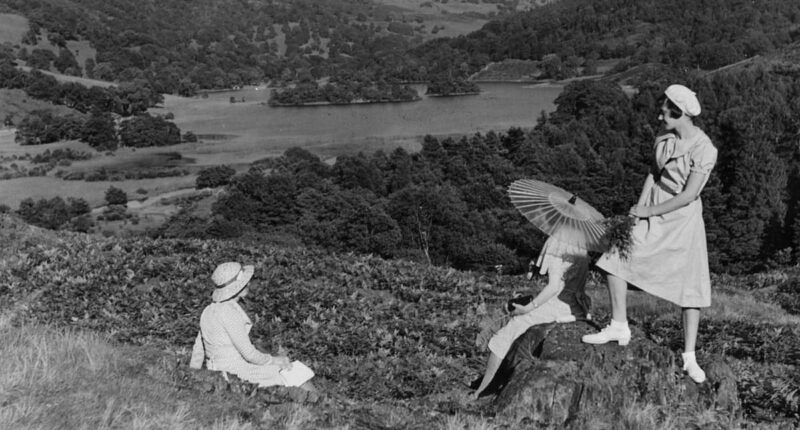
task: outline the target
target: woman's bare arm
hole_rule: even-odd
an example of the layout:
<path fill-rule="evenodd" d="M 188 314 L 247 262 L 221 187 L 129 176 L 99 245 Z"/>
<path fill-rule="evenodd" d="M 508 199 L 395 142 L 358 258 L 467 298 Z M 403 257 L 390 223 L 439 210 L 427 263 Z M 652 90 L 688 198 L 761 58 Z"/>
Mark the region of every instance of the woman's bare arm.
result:
<path fill-rule="evenodd" d="M 686 184 L 684 188 L 680 193 L 669 199 L 657 205 L 651 206 L 645 206 L 640 204 L 631 208 L 630 214 L 642 218 L 661 215 L 668 213 L 685 206 L 697 199 L 704 183 L 707 175 L 703 173 L 692 171 L 689 176 Z"/>

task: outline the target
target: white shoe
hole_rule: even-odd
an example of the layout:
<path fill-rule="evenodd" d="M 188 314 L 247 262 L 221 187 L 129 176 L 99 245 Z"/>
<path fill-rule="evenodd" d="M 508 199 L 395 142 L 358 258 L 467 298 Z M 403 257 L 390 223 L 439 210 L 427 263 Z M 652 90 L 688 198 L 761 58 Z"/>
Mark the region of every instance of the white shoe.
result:
<path fill-rule="evenodd" d="M 613 341 L 617 341 L 620 346 L 625 346 L 630 342 L 631 336 L 631 332 L 626 323 L 617 323 L 612 320 L 612 323 L 605 327 L 598 333 L 586 335 L 582 336 L 582 342 L 590 344 L 604 344 Z"/>
<path fill-rule="evenodd" d="M 683 367 L 683 371 L 696 383 L 703 383 L 706 379 L 706 375 L 702 368 L 697 364 L 694 353 L 687 353 L 681 354 L 684 362 Z"/>

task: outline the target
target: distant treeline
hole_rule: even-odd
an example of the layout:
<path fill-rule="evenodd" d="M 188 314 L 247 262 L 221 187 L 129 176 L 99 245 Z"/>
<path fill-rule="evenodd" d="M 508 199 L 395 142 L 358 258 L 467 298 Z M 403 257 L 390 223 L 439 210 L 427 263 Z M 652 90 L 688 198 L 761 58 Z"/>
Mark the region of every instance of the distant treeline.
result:
<path fill-rule="evenodd" d="M 88 87 L 82 84 L 74 82 L 60 82 L 54 77 L 35 70 L 28 72 L 18 69 L 13 62 L 13 57 L 0 53 L 0 88 L 24 90 L 30 97 L 68 107 L 82 113 L 88 113 L 92 111 L 99 111 L 116 114 L 122 116 L 130 116 L 143 113 L 149 108 L 163 102 L 163 95 L 155 91 L 148 82 L 143 80 L 123 83 L 119 85 L 105 88 L 97 86 Z"/>
<path fill-rule="evenodd" d="M 319 86 L 316 81 L 307 81 L 294 86 L 278 90 L 272 90 L 269 101 L 271 106 L 299 106 L 307 104 L 340 104 L 363 103 L 400 102 L 418 100 L 419 96 L 415 90 L 407 85 L 391 84 L 383 82 L 373 85 L 369 82 L 363 83 L 359 81 L 338 81 Z"/>
<path fill-rule="evenodd" d="M 211 219 L 199 219 L 185 212 L 175 217 L 160 233 L 167 236 L 229 237 L 255 231 L 263 233 L 290 232 L 307 243 L 332 249 L 425 260 L 462 269 L 488 268 L 500 264 L 519 270 L 537 253 L 544 237 L 510 205 L 505 188 L 516 178 L 534 178 L 554 183 L 580 195 L 606 215 L 625 214 L 637 198 L 652 158 L 652 144 L 659 131 L 657 100 L 669 83 L 682 82 L 698 92 L 704 110 L 698 121 L 719 149 L 719 161 L 702 195 L 712 270 L 738 272 L 797 262 L 800 255 L 800 149 L 797 145 L 800 78 L 754 71 L 707 77 L 674 73 L 655 74 L 638 83 L 638 92 L 630 98 L 615 84 L 603 81 L 582 81 L 569 84 L 556 101 L 557 111 L 540 119 L 536 128 L 443 139 L 427 137 L 420 152 L 411 154 L 401 149 L 385 154 L 340 156 L 332 167 L 302 149 L 292 149 L 274 161 L 253 166 L 249 172 L 233 177 L 225 192 L 214 205 Z"/>
<path fill-rule="evenodd" d="M 120 146 L 138 147 L 171 145 L 181 142 L 180 130 L 174 123 L 163 118 L 149 115 L 147 109 L 163 102 L 163 95 L 155 92 L 145 80 L 104 88 L 96 86 L 90 87 L 74 82 L 60 82 L 54 77 L 35 70 L 28 72 L 16 68 L 10 56 L 0 52 L 0 88 L 24 90 L 29 97 L 74 109 L 76 113 L 60 116 L 46 110 L 33 111 L 16 121 L 17 132 L 16 140 L 24 145 L 46 144 L 63 140 L 80 140 L 99 150 L 112 150 Z M 5 118 L 13 125 L 12 118 Z"/>
<path fill-rule="evenodd" d="M 77 0 L 67 3 L 44 0 L 4 0 L 5 10 L 26 15 L 33 23 L 24 43 L 33 44 L 47 29 L 50 42 L 61 48 L 58 55 L 23 46 L 15 55 L 40 69 L 51 66 L 69 74 L 82 67 L 89 77 L 118 82 L 147 81 L 157 93 L 195 94 L 200 89 L 225 88 L 267 81 L 280 85 L 362 72 L 369 77 L 371 87 L 380 81 L 429 82 L 439 76 L 466 78 L 492 61 L 518 59 L 540 61 L 541 78 L 564 79 L 572 76 L 594 74 L 602 60 L 616 60 L 618 72 L 642 63 L 657 63 L 679 68 L 710 70 L 785 46 L 799 39 L 800 3 L 794 0 L 717 0 L 689 3 L 684 0 L 561 0 L 526 12 L 508 13 L 467 36 L 439 39 L 421 45 L 415 24 L 396 22 L 399 16 L 360 2 L 300 0 L 246 3 L 234 0 L 162 1 L 156 6 L 124 0 Z M 97 51 L 96 57 L 79 66 L 66 47 L 66 40 L 87 39 Z"/>
<path fill-rule="evenodd" d="M 25 41 L 31 44 L 42 37 L 45 28 L 52 43 L 64 47 L 66 40 L 88 40 L 97 51 L 96 58 L 82 65 L 88 77 L 117 82 L 147 79 L 159 93 L 195 94 L 198 89 L 228 88 L 272 80 L 276 82 L 300 81 L 305 76 L 317 78 L 336 75 L 340 71 L 368 71 L 374 83 L 379 70 L 396 70 L 418 34 L 405 35 L 414 26 L 398 23 L 389 28 L 390 23 L 402 15 L 359 2 L 302 0 L 262 2 L 244 2 L 233 0 L 162 1 L 155 5 L 119 0 L 78 0 L 67 3 L 45 0 L 5 0 L 0 7 L 27 16 L 33 25 Z M 32 58 L 39 66 L 68 62 L 53 54 L 50 58 Z M 27 59 L 33 53 L 22 52 Z"/>
<path fill-rule="evenodd" d="M 427 86 L 426 94 L 430 95 L 441 96 L 459 95 L 468 94 L 476 94 L 480 93 L 480 88 L 477 83 L 461 79 L 453 79 L 441 77 L 433 80 Z"/>
<path fill-rule="evenodd" d="M 757 55 L 767 53 L 800 40 L 800 2 L 793 0 L 714 0 L 698 2 L 687 2 L 683 0 L 596 0 L 589 2 L 582 0 L 561 0 L 546 6 L 488 23 L 481 29 L 468 35 L 450 39 L 436 39 L 413 50 L 413 54 L 429 71 L 444 70 L 472 73 L 488 62 L 512 59 L 541 61 L 542 78 L 560 79 L 597 73 L 598 60 L 620 60 L 613 72 L 621 72 L 639 64 L 657 63 L 677 68 L 711 70 Z"/>

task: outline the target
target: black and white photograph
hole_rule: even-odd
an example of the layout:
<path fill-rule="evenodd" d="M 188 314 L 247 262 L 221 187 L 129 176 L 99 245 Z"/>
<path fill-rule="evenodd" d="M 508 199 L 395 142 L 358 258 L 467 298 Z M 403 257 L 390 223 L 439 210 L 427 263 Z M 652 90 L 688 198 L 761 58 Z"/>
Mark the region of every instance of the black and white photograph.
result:
<path fill-rule="evenodd" d="M 659 430 L 800 429 L 800 1 L 788 0 L 0 0 L 0 429 L 329 430 Z"/>

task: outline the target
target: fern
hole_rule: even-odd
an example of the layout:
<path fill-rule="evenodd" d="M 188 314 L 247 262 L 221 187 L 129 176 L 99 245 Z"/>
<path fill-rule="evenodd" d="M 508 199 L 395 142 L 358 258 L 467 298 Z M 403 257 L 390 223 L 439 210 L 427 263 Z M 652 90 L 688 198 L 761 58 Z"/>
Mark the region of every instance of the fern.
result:
<path fill-rule="evenodd" d="M 627 260 L 630 256 L 633 244 L 633 238 L 632 234 L 633 228 L 636 222 L 636 218 L 623 215 L 619 215 L 604 219 L 601 223 L 605 231 L 602 238 L 602 242 L 606 251 L 616 251 L 622 259 Z"/>

